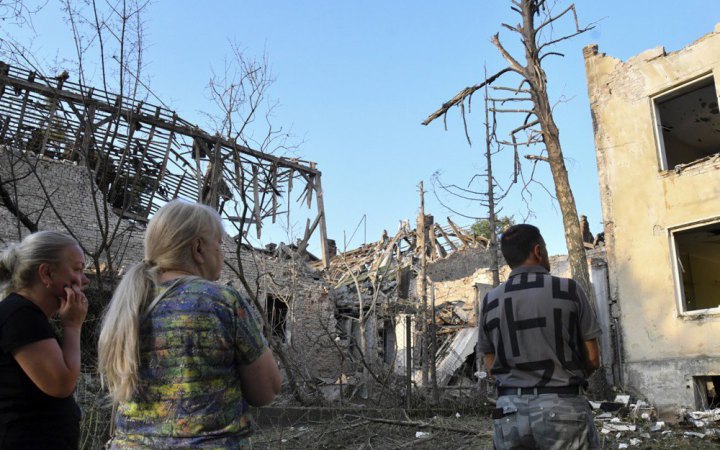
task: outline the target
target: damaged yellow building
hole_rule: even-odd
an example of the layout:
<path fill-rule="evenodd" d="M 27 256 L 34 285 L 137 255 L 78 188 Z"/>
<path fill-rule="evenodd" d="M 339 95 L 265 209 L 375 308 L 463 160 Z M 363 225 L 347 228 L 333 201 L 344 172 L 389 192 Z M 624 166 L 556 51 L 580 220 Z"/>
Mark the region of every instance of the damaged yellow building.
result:
<path fill-rule="evenodd" d="M 720 89 L 720 28 L 719 24 L 714 31 L 681 50 L 667 54 L 662 46 L 648 50 L 624 62 L 599 52 L 597 45 L 585 47 L 584 52 L 600 182 L 613 316 L 620 324 L 619 342 L 622 349 L 622 386 L 653 402 L 663 415 L 682 407 L 698 409 L 719 407 L 716 389 L 720 390 L 720 232 L 720 116 L 718 109 L 718 93 Z"/>

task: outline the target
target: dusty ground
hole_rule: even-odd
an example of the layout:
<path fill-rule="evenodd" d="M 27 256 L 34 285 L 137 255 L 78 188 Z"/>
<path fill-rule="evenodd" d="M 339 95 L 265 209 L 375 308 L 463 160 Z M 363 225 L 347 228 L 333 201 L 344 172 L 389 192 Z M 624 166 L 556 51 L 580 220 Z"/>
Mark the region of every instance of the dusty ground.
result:
<path fill-rule="evenodd" d="M 258 431 L 253 439 L 254 448 L 263 449 L 400 449 L 404 448 L 423 449 L 492 449 L 491 429 L 492 422 L 487 411 L 480 410 L 467 414 L 436 416 L 428 418 L 398 417 L 389 418 L 375 417 L 358 412 L 341 414 L 329 421 L 304 420 L 302 424 L 284 426 L 267 424 Z M 654 422 L 635 422 L 636 430 L 601 434 L 602 449 L 617 449 L 627 443 L 629 449 L 720 449 L 720 435 L 699 437 L 685 434 L 686 432 L 703 434 L 712 428 L 697 428 L 691 425 L 678 425 L 654 432 L 649 431 Z M 602 429 L 602 423 L 598 421 L 598 429 Z"/>

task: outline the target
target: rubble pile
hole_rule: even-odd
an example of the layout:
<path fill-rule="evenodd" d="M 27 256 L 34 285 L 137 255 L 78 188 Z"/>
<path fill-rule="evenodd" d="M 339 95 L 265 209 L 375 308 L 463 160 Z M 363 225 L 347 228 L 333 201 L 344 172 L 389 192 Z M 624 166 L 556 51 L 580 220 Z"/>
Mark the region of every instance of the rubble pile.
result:
<path fill-rule="evenodd" d="M 632 404 L 630 395 L 618 394 L 612 402 L 591 402 L 595 416 L 595 420 L 603 448 L 617 448 L 621 449 L 634 447 L 643 448 L 667 448 L 676 446 L 678 441 L 683 442 L 694 439 L 700 439 L 704 441 L 701 445 L 720 445 L 720 409 L 697 411 L 682 411 L 676 423 L 671 424 L 658 419 L 655 408 L 643 400 L 637 400 Z"/>

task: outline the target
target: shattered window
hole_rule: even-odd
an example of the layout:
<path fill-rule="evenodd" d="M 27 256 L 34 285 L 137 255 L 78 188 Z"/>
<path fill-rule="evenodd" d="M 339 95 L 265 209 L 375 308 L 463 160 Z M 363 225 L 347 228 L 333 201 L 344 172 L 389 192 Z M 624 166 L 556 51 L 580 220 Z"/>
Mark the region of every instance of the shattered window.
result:
<path fill-rule="evenodd" d="M 677 166 L 699 160 L 720 152 L 720 116 L 718 108 L 718 100 L 713 77 L 709 76 L 654 99 L 656 116 L 658 123 L 658 135 L 661 154 L 661 165 L 663 170 L 671 170 Z"/>
<path fill-rule="evenodd" d="M 712 224 L 673 233 L 675 242 L 677 262 L 684 300 L 684 307 L 685 311 L 703 310 L 720 306 L 720 223 Z"/>
<path fill-rule="evenodd" d="M 271 336 L 278 339 L 284 343 L 286 340 L 286 322 L 288 307 L 286 302 L 281 299 L 268 294 L 266 298 L 266 311 L 268 322 L 271 328 Z"/>

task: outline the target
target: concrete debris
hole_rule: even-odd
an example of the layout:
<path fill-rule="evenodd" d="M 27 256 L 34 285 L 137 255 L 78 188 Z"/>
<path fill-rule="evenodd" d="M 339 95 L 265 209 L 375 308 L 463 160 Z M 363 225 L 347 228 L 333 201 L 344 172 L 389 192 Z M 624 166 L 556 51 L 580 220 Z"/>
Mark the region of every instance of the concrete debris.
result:
<path fill-rule="evenodd" d="M 703 411 L 693 411 L 688 413 L 688 417 L 693 420 L 697 421 L 710 422 L 715 422 L 720 420 L 720 408 L 716 409 Z"/>
<path fill-rule="evenodd" d="M 629 404 L 630 399 L 630 395 L 618 394 L 615 399 L 614 402 L 619 403 L 621 403 L 626 406 Z"/>
<path fill-rule="evenodd" d="M 657 414 L 655 408 L 643 400 L 634 400 L 628 395 L 618 395 L 613 402 L 590 402 L 594 412 L 594 417 L 603 443 L 603 448 L 609 448 L 608 443 L 613 446 L 617 444 L 619 448 L 660 448 L 655 446 L 663 439 L 702 439 L 706 442 L 719 442 L 720 436 L 720 409 L 700 411 L 682 411 L 680 417 L 685 419 L 680 425 L 681 429 L 672 431 L 664 421 L 656 421 Z M 618 409 L 611 411 L 606 411 L 605 403 L 613 405 L 621 405 Z M 687 427 L 693 425 L 697 428 L 693 430 Z"/>
<path fill-rule="evenodd" d="M 655 423 L 650 429 L 651 432 L 656 432 L 662 430 L 665 426 L 665 422 L 663 421 L 659 421 Z"/>
<path fill-rule="evenodd" d="M 636 431 L 637 428 L 636 425 L 632 425 L 615 423 L 607 423 L 603 425 L 602 431 L 606 434 L 610 432 Z M 607 432 L 604 431 L 607 430 Z"/>
<path fill-rule="evenodd" d="M 651 420 L 656 414 L 655 408 L 648 403 L 639 399 L 634 405 L 630 405 L 632 409 L 631 410 L 631 417 L 635 419 Z"/>

